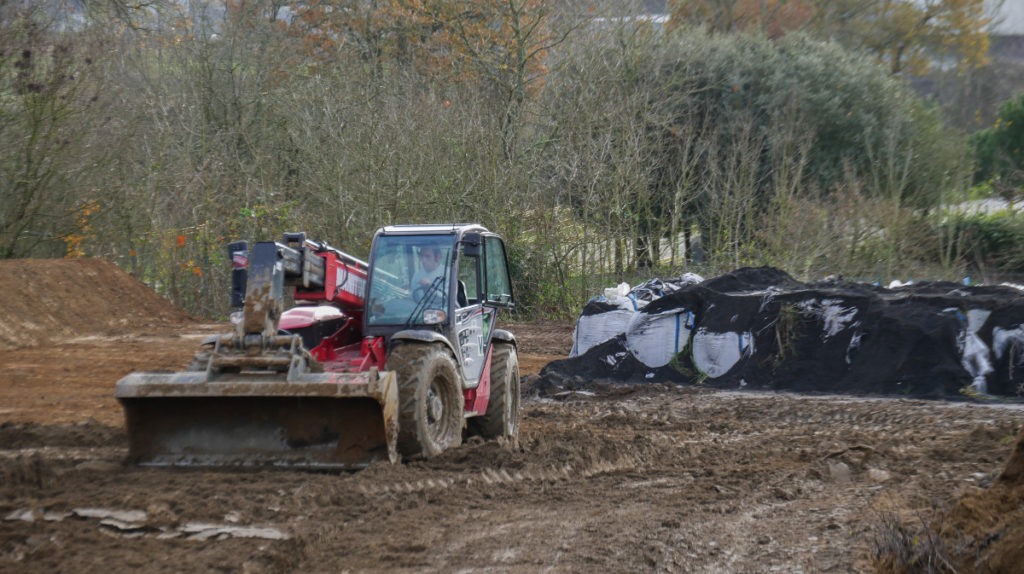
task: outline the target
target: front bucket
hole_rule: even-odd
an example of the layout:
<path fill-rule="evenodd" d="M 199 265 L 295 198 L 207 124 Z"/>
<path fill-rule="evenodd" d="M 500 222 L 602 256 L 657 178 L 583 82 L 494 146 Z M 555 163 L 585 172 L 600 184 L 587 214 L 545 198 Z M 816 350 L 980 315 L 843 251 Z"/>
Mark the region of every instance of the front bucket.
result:
<path fill-rule="evenodd" d="M 234 466 L 271 465 L 308 468 L 359 468 L 379 460 L 397 462 L 398 399 L 394 373 L 372 370 L 359 373 L 306 373 L 286 383 L 280 375 L 241 374 L 220 376 L 211 382 L 203 371 L 166 374 L 134 373 L 118 381 L 115 394 L 125 410 L 130 460 L 141 465 L 180 466 Z"/>

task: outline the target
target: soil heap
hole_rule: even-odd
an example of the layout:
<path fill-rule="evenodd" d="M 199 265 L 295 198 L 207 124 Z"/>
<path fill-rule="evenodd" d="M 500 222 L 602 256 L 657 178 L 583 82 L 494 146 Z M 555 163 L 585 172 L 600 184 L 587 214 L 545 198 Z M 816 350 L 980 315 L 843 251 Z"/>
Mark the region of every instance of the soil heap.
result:
<path fill-rule="evenodd" d="M 1024 291 L 1008 286 L 964 286 L 949 282 L 924 282 L 892 289 L 843 281 L 801 283 L 779 269 L 764 267 L 742 269 L 681 288 L 634 310 L 594 301 L 585 308 L 577 324 L 577 356 L 548 364 L 536 386 L 540 394 L 585 388 L 595 379 L 631 383 L 654 382 L 699 383 L 726 389 L 777 389 L 839 393 L 899 395 L 936 398 L 986 394 L 1018 397 L 1024 388 Z M 587 336 L 583 328 L 593 331 L 618 331 L 599 344 L 579 345 Z"/>
<path fill-rule="evenodd" d="M 1007 573 L 1019 572 L 1024 560 L 1024 431 L 1017 438 L 1016 446 L 1005 467 L 988 489 L 969 493 L 962 497 L 951 510 L 942 525 L 940 533 L 947 547 L 956 550 L 953 560 L 960 560 L 960 571 L 975 571 Z"/>
<path fill-rule="evenodd" d="M 37 346 L 72 337 L 117 335 L 129 330 L 137 333 L 141 328 L 188 324 L 194 321 L 188 314 L 112 263 L 103 259 L 22 259 L 0 261 L 0 344 L 0 350 Z"/>

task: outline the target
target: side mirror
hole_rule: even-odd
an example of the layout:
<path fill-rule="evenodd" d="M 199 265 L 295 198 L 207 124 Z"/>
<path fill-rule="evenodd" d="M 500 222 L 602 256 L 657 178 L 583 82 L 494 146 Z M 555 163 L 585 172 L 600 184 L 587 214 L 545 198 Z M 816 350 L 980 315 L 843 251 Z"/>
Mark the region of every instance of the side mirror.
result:
<path fill-rule="evenodd" d="M 232 262 L 231 283 L 231 290 L 230 299 L 232 307 L 240 308 L 244 306 L 244 300 L 246 291 L 248 263 L 249 259 L 249 249 L 247 240 L 233 242 L 228 244 L 228 248 L 229 256 Z"/>
<path fill-rule="evenodd" d="M 483 239 L 481 234 L 473 232 L 464 235 L 461 241 L 461 251 L 464 256 L 475 257 L 479 257 L 481 254 Z"/>

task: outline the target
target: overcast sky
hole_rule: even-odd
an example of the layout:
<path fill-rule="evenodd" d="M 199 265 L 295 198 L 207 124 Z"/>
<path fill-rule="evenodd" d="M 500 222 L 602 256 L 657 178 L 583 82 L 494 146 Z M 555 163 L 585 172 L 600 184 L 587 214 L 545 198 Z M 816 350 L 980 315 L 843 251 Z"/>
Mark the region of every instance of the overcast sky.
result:
<path fill-rule="evenodd" d="M 1004 0 L 1000 11 L 997 17 L 1004 17 L 1003 21 L 997 25 L 995 30 L 997 33 L 1010 34 L 1024 34 L 1024 0 Z M 995 0 L 989 0 L 989 5 L 995 5 L 999 3 Z"/>

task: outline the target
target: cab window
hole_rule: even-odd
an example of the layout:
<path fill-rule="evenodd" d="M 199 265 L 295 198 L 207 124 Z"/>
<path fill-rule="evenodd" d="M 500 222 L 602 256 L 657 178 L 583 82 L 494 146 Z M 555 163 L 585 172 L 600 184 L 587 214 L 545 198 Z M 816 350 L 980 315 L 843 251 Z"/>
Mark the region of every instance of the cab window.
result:
<path fill-rule="evenodd" d="M 479 258 L 464 255 L 459 258 L 458 278 L 460 282 L 460 290 L 458 303 L 460 307 L 477 303 L 480 297 L 479 274 Z"/>
<path fill-rule="evenodd" d="M 485 253 L 486 277 L 486 295 L 487 301 L 504 305 L 509 305 L 513 303 L 512 292 L 504 246 L 500 238 L 496 237 L 487 237 Z"/>

